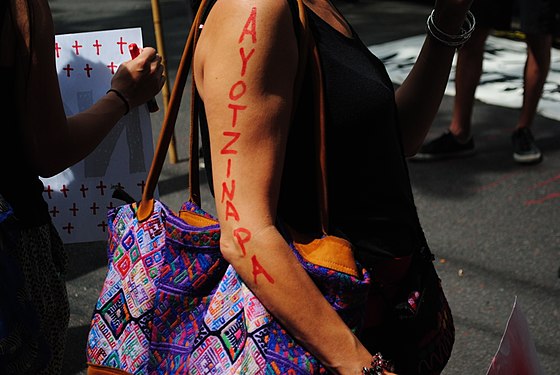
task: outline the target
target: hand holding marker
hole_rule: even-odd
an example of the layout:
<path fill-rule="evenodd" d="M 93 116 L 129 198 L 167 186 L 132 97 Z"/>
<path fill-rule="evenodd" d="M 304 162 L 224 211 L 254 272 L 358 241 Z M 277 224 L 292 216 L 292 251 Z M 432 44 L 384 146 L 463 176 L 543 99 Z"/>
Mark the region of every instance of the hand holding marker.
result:
<path fill-rule="evenodd" d="M 159 107 L 155 99 L 156 98 L 151 98 L 146 104 L 150 113 L 158 112 L 159 108 Z M 136 43 L 133 43 L 129 44 L 129 51 L 132 59 L 136 58 L 140 53 L 140 50 Z"/>

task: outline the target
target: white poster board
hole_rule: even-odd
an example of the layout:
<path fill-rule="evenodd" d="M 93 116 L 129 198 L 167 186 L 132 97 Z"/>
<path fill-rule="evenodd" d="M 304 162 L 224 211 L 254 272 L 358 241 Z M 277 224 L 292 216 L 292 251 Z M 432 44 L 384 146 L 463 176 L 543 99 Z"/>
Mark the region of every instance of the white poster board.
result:
<path fill-rule="evenodd" d="M 124 204 L 121 200 L 111 198 L 114 188 L 120 186 L 136 200 L 140 199 L 144 183 L 153 155 L 153 146 L 150 114 L 144 105 L 130 111 L 112 130 L 100 145 L 87 158 L 52 178 L 42 179 L 44 186 L 44 196 L 55 225 L 65 243 L 72 243 L 107 240 L 107 221 L 106 217 L 108 208 Z M 142 48 L 142 36 L 140 27 L 125 29 L 57 35 L 55 39 L 55 55 L 59 81 L 66 114 L 71 115 L 84 110 L 105 94 L 110 87 L 111 78 L 121 63 L 130 59 L 129 44 L 135 43 Z"/>
<path fill-rule="evenodd" d="M 517 296 L 514 302 L 513 307 L 497 352 L 493 358 L 486 375 L 545 375 L 539 361 L 535 345 L 530 333 L 527 321 L 517 301 Z"/>
<path fill-rule="evenodd" d="M 527 55 L 525 42 L 506 39 L 490 35 L 486 41 L 482 75 L 474 97 L 484 103 L 511 108 L 521 108 L 523 96 L 523 73 Z M 376 45 L 369 46 L 370 51 L 382 60 L 392 81 L 397 84 L 402 84 L 415 62 L 426 36 L 421 35 Z M 552 47 L 551 54 L 551 66 L 538 107 L 538 115 L 555 120 L 560 120 L 560 50 Z M 455 76 L 456 56 L 455 56 L 445 94 L 455 96 Z"/>

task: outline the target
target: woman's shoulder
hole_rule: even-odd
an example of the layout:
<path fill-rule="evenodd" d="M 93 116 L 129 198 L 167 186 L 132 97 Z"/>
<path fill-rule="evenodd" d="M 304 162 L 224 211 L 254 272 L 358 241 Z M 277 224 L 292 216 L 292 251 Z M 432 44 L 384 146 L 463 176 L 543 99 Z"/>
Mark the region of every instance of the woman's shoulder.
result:
<path fill-rule="evenodd" d="M 297 37 L 294 31 L 294 21 L 288 0 L 217 0 L 209 11 L 207 17 L 201 20 L 202 29 L 195 52 L 193 66 L 197 82 L 205 86 L 204 76 L 223 77 L 232 69 L 238 68 L 231 63 L 241 58 L 244 64 L 251 60 L 253 68 L 243 72 L 248 78 L 256 80 L 270 80 L 272 76 L 277 76 L 290 71 L 289 67 L 297 64 Z M 204 87 L 199 86 L 202 92 Z"/>
<path fill-rule="evenodd" d="M 216 48 L 239 44 L 249 39 L 254 43 L 258 41 L 260 48 L 279 47 L 279 41 L 286 42 L 286 37 L 295 36 L 294 29 L 294 14 L 290 3 L 296 0 L 261 0 L 257 1 L 237 0 L 209 0 L 207 8 L 203 9 L 203 15 L 199 26 L 203 28 L 197 49 L 200 53 L 208 47 L 212 50 Z"/>
<path fill-rule="evenodd" d="M 255 18 L 255 22 L 259 23 L 262 28 L 268 25 L 274 25 L 274 21 L 286 17 L 286 15 L 297 16 L 298 0 L 261 0 L 257 1 L 237 0 L 208 0 L 204 6 L 203 13 L 203 18 L 204 22 L 213 22 L 213 19 L 218 19 L 221 21 L 233 21 L 246 18 L 247 13 L 252 14 Z"/>

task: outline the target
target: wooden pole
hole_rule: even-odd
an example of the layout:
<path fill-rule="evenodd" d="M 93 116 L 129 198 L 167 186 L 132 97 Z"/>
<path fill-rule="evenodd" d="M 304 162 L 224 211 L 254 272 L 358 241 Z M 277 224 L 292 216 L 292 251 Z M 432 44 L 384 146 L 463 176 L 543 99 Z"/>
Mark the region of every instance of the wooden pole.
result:
<path fill-rule="evenodd" d="M 156 40 L 156 45 L 158 53 L 162 58 L 163 68 L 164 66 L 165 82 L 162 88 L 163 107 L 165 112 L 167 111 L 169 99 L 169 77 L 167 71 L 165 48 L 162 28 L 160 18 L 160 9 L 158 0 L 151 0 L 151 4 L 154 28 Z M 175 143 L 175 136 L 173 133 L 169 148 L 169 154 L 170 162 L 173 164 L 177 163 L 177 155 Z"/>

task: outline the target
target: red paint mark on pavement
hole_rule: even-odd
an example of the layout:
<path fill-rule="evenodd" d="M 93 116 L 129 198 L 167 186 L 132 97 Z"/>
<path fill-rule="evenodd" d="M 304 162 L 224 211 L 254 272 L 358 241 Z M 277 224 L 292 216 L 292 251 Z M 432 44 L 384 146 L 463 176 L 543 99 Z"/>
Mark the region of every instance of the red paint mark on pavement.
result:
<path fill-rule="evenodd" d="M 547 201 L 554 199 L 560 198 L 560 192 L 553 192 L 555 193 L 551 193 L 542 198 L 538 199 L 529 200 L 525 202 L 525 205 L 528 206 L 537 204 L 541 204 Z"/>
<path fill-rule="evenodd" d="M 513 177 L 519 173 L 517 172 L 513 172 L 507 174 L 496 180 L 488 184 L 480 186 L 475 189 L 476 192 L 480 192 L 494 188 Z"/>
<path fill-rule="evenodd" d="M 558 176 L 555 176 L 546 180 L 536 184 L 527 190 L 533 190 L 549 184 L 560 180 L 560 175 L 556 175 Z"/>

